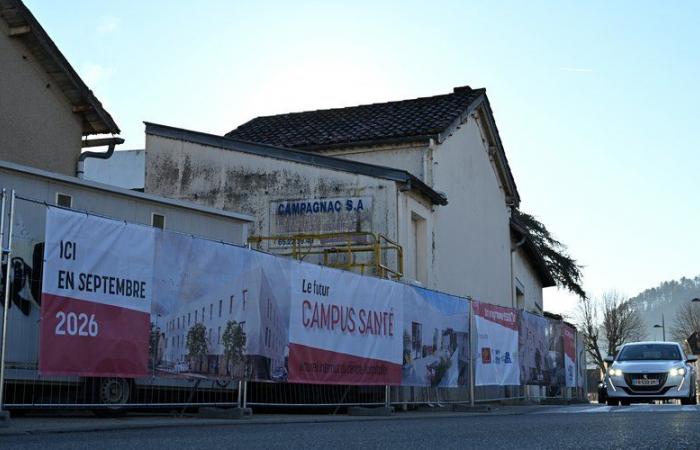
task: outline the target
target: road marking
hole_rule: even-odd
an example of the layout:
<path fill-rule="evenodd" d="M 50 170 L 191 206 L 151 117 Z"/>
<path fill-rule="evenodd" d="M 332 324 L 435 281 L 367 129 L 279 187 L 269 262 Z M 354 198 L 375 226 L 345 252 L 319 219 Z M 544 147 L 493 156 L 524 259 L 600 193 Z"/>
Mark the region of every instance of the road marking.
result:
<path fill-rule="evenodd" d="M 562 407 L 540 411 L 535 411 L 534 414 L 579 414 L 602 413 L 646 413 L 669 412 L 700 412 L 700 405 L 684 405 L 658 404 L 634 404 L 629 406 L 609 406 L 605 405 L 589 406 L 574 406 Z"/>

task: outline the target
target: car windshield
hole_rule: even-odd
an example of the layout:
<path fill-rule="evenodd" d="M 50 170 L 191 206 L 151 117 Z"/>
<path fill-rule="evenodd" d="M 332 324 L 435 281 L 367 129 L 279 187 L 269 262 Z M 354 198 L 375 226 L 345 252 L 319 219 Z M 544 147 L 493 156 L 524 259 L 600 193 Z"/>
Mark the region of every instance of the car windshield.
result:
<path fill-rule="evenodd" d="M 617 359 L 619 361 L 648 360 L 681 360 L 681 353 L 676 345 L 668 344 L 640 344 L 638 345 L 629 345 L 624 347 L 621 351 Z"/>

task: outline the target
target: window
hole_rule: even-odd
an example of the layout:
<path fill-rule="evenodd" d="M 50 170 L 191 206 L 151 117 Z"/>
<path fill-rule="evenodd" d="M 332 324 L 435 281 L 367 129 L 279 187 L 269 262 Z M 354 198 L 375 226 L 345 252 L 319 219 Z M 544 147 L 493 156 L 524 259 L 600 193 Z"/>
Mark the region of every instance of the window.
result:
<path fill-rule="evenodd" d="M 160 214 L 154 213 L 152 213 L 151 225 L 156 228 L 163 229 L 165 228 L 165 216 Z"/>
<path fill-rule="evenodd" d="M 221 317 L 222 315 L 222 300 L 219 300 L 218 317 Z"/>
<path fill-rule="evenodd" d="M 198 320 L 198 310 L 195 310 L 195 315 L 194 320 L 196 324 Z"/>
<path fill-rule="evenodd" d="M 213 318 L 213 304 L 210 304 L 209 315 L 210 316 L 210 320 L 214 319 Z"/>
<path fill-rule="evenodd" d="M 246 289 L 245 288 L 242 292 L 243 301 L 242 304 L 242 308 L 244 312 L 246 307 L 246 302 L 248 290 Z"/>
<path fill-rule="evenodd" d="M 232 312 L 234 299 L 234 297 L 232 294 L 230 297 L 229 313 L 231 316 Z"/>
<path fill-rule="evenodd" d="M 221 342 L 221 329 L 220 325 L 217 329 L 217 344 L 220 344 Z"/>
<path fill-rule="evenodd" d="M 72 196 L 71 196 L 67 194 L 60 193 L 56 193 L 56 205 L 62 207 L 71 208 L 72 206 Z"/>

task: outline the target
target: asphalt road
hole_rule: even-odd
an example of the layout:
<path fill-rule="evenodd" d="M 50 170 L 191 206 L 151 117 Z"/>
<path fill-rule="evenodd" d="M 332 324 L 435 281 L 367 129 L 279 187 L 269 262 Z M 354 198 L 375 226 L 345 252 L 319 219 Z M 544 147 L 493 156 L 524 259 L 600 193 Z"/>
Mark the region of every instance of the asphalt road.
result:
<path fill-rule="evenodd" d="M 700 448 L 700 408 L 693 406 L 657 405 L 635 405 L 630 407 L 576 406 L 558 408 L 525 414 L 509 415 L 491 414 L 479 416 L 449 417 L 431 417 L 429 413 L 421 419 L 369 420 L 346 422 L 291 424 L 233 424 L 229 426 L 50 434 L 0 437 L 0 448 L 17 449 L 203 449 L 222 448 L 271 449 L 318 448 L 329 449 L 361 448 L 365 449 L 458 448 L 542 449 L 587 448 L 615 449 L 672 448 Z"/>

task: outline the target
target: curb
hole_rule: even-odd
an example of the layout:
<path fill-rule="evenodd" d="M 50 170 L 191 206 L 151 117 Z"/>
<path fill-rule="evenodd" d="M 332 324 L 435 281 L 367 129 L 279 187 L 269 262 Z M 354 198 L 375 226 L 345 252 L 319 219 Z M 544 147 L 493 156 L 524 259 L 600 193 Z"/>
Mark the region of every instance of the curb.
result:
<path fill-rule="evenodd" d="M 30 420 L 32 419 L 16 419 L 9 422 L 10 428 L 0 428 L 0 436 L 22 436 L 38 434 L 55 434 L 135 430 L 183 427 L 198 427 L 268 425 L 305 424 L 399 420 L 421 420 L 427 417 L 453 418 L 476 417 L 490 415 L 525 415 L 533 412 L 532 408 L 499 409 L 495 410 L 488 408 L 481 410 L 453 411 L 440 411 L 411 414 L 400 413 L 391 415 L 348 415 L 303 417 L 267 417 L 263 415 L 241 418 L 204 418 L 190 417 L 184 418 L 170 417 L 147 421 L 136 422 L 129 419 L 121 419 L 117 422 L 88 424 L 72 424 L 62 425 L 59 421 L 45 428 L 31 427 L 15 430 L 11 429 L 13 422 Z M 108 419 L 93 419 L 98 421 Z"/>

